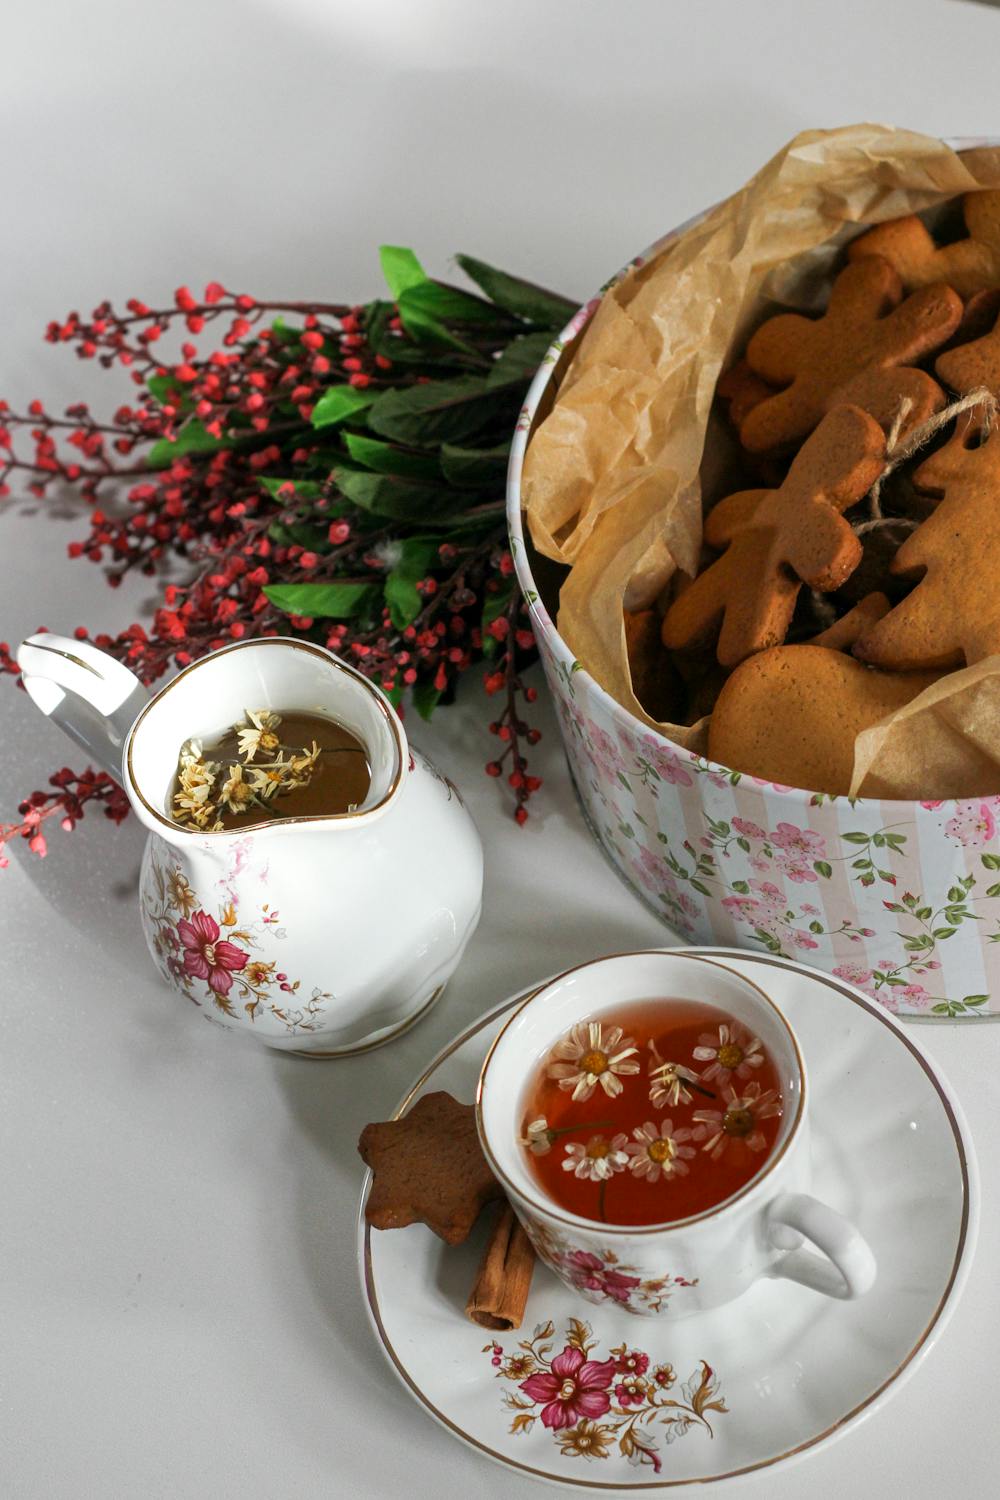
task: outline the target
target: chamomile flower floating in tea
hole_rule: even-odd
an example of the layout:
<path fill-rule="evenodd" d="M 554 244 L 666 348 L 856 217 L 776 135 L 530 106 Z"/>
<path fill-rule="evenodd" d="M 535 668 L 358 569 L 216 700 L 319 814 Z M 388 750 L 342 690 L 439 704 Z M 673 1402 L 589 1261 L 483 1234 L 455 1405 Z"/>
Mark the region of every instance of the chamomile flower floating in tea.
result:
<path fill-rule="evenodd" d="M 311 713 L 279 714 L 269 709 L 245 710 L 243 722 L 232 726 L 215 744 L 204 749 L 200 740 L 190 739 L 181 747 L 172 800 L 172 816 L 180 825 L 205 832 L 219 832 L 276 818 L 333 815 L 352 811 L 362 804 L 371 784 L 365 748 L 350 731 L 327 717 Z"/>
<path fill-rule="evenodd" d="M 565 1146 L 566 1155 L 562 1163 L 564 1171 L 572 1171 L 577 1178 L 600 1182 L 625 1169 L 628 1164 L 628 1157 L 626 1149 L 627 1137 L 623 1132 L 610 1139 L 600 1135 L 591 1137 L 586 1144 L 570 1143 Z"/>
<path fill-rule="evenodd" d="M 682 1126 L 676 1129 L 668 1118 L 658 1126 L 652 1122 L 647 1122 L 632 1131 L 634 1139 L 625 1148 L 629 1158 L 629 1168 L 635 1176 L 646 1178 L 654 1184 L 660 1176 L 685 1175 L 690 1171 L 686 1162 L 696 1156 L 695 1148 L 687 1143 L 696 1136 L 692 1129 Z"/>
<path fill-rule="evenodd" d="M 622 1091 L 621 1075 L 637 1074 L 641 1067 L 635 1056 L 638 1050 L 632 1038 L 626 1035 L 621 1027 L 610 1027 L 605 1035 L 601 1023 L 592 1022 L 575 1026 L 567 1037 L 554 1047 L 547 1076 L 557 1080 L 561 1089 L 571 1092 L 574 1101 L 587 1101 L 599 1085 L 611 1099 Z"/>
<path fill-rule="evenodd" d="M 762 1127 L 763 1121 L 780 1116 L 782 1103 L 775 1089 L 762 1090 L 758 1082 L 750 1082 L 739 1093 L 729 1084 L 723 1090 L 724 1110 L 697 1110 L 692 1117 L 708 1136 L 702 1149 L 718 1160 L 728 1149 L 734 1156 L 742 1152 L 760 1153 L 767 1149 L 769 1141 Z"/>
<path fill-rule="evenodd" d="M 575 1025 L 540 1062 L 535 1077 L 527 1082 L 519 1141 L 532 1174 L 547 1197 L 565 1211 L 599 1222 L 633 1225 L 665 1224 L 707 1212 L 740 1190 L 757 1174 L 777 1140 L 782 1108 L 779 1074 L 763 1043 L 735 1018 L 707 1004 L 683 999 L 650 999 Z"/>
<path fill-rule="evenodd" d="M 749 1077 L 752 1069 L 759 1067 L 763 1061 L 762 1043 L 736 1021 L 720 1024 L 715 1033 L 707 1033 L 698 1037 L 699 1045 L 694 1049 L 693 1056 L 697 1061 L 711 1064 L 701 1074 L 703 1081 L 717 1080 L 722 1084 L 727 1083 L 734 1075 L 741 1079 Z"/>

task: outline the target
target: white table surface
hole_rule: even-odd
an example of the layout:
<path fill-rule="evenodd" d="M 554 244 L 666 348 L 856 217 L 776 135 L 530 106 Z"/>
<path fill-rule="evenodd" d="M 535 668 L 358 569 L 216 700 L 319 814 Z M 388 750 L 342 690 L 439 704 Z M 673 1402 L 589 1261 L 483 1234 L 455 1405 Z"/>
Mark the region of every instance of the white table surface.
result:
<path fill-rule="evenodd" d="M 546 738 L 534 757 L 547 782 L 530 825 L 518 831 L 480 766 L 489 753 L 483 699 L 471 682 L 456 706 L 414 736 L 463 787 L 487 847 L 484 920 L 443 1003 L 406 1039 L 359 1060 L 323 1064 L 279 1056 L 208 1026 L 154 977 L 135 916 L 141 830 L 90 818 L 41 862 L 21 850 L 0 878 L 0 1494 L 7 1500 L 249 1500 L 527 1493 L 532 1484 L 486 1463 L 435 1427 L 394 1381 L 367 1327 L 355 1271 L 355 1219 L 362 1169 L 353 1146 L 363 1122 L 387 1113 L 428 1058 L 466 1023 L 539 975 L 581 958 L 665 939 L 666 932 L 616 880 L 581 826 L 549 710 L 537 707 Z M 376 244 L 411 243 L 441 273 L 451 252 L 464 249 L 582 297 L 659 232 L 735 187 L 798 128 L 875 117 L 939 133 L 996 133 L 1000 13 L 962 0 L 745 0 L 741 2 L 458 0 L 174 0 L 168 5 L 51 0 L 5 8 L 0 73 L 0 137 L 4 141 L 0 392 L 13 399 L 116 401 L 121 385 L 39 339 L 47 318 L 107 296 L 157 296 L 210 279 L 271 295 L 363 298 L 377 290 Z M 978 1143 L 985 1195 L 978 1258 L 956 1317 L 911 1383 L 876 1418 L 795 1469 L 768 1471 L 742 1484 L 747 1497 L 989 1494 L 1000 1466 L 1000 1426 L 992 1419 L 1000 1233 L 993 1148 L 1000 1114 L 1000 1025 L 924 1027 L 919 1036 L 958 1088 Z M 112 594 L 89 565 L 64 558 L 81 523 L 9 502 L 0 516 L 0 635 L 13 641 L 37 626 L 115 628 L 151 602 L 148 584 Z M 9 682 L 0 684 L 0 817 L 75 752 Z"/>

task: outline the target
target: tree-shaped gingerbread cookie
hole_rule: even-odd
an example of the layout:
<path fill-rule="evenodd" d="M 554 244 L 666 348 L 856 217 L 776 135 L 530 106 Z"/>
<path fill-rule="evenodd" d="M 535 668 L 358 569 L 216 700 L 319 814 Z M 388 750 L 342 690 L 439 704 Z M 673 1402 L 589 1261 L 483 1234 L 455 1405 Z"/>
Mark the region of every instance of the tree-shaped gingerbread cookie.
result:
<path fill-rule="evenodd" d="M 944 280 L 963 298 L 1000 283 L 1000 190 L 983 190 L 965 195 L 962 204 L 968 236 L 940 248 L 920 219 L 913 215 L 880 224 L 852 242 L 848 250 L 849 260 L 853 262 L 872 256 L 882 257 L 894 267 L 908 291 Z"/>
<path fill-rule="evenodd" d="M 923 463 L 914 475 L 914 484 L 926 493 L 944 496 L 935 510 L 899 548 L 890 567 L 895 575 L 920 578 L 912 592 L 862 636 L 853 648 L 856 657 L 878 666 L 902 670 L 956 668 L 1000 652 L 1000 468 L 1000 436 L 996 432 L 981 443 L 979 422 L 972 412 L 961 419 L 951 440 Z"/>
<path fill-rule="evenodd" d="M 725 666 L 733 666 L 754 653 L 784 641 L 801 584 L 828 591 L 840 586 L 857 565 L 862 547 L 841 512 L 862 498 L 883 468 L 885 439 L 879 424 L 861 409 L 846 405 L 830 412 L 803 446 L 779 489 L 738 492 L 721 501 L 706 518 L 705 541 L 726 550 L 678 596 L 663 619 L 662 640 L 669 649 L 691 649 L 708 643 L 718 628 L 717 658 Z"/>
<path fill-rule="evenodd" d="M 766 452 L 788 447 L 811 432 L 827 411 L 840 404 L 857 404 L 888 429 L 905 398 L 910 402 L 903 431 L 925 420 L 944 405 L 944 394 L 931 376 L 910 366 L 945 343 L 962 318 L 962 300 L 944 283 L 925 288 L 905 299 L 899 277 L 887 261 L 873 256 L 846 267 L 835 280 L 826 312 L 816 320 L 797 314 L 781 314 L 765 322 L 752 337 L 745 354 L 748 366 L 779 391 L 753 406 L 740 425 L 740 441 L 752 452 Z"/>

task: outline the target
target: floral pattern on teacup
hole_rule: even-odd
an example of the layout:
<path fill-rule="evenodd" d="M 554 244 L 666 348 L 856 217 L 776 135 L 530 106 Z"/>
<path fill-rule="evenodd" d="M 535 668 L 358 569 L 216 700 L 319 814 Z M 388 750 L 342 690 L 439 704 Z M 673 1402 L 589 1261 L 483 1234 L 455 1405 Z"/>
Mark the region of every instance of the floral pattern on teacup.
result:
<path fill-rule="evenodd" d="M 540 1259 L 558 1275 L 566 1279 L 581 1296 L 593 1303 L 610 1303 L 624 1311 L 637 1314 L 658 1314 L 665 1311 L 671 1298 L 677 1291 L 697 1287 L 698 1279 L 667 1273 L 654 1277 L 645 1277 L 637 1266 L 620 1262 L 616 1253 L 610 1248 L 589 1248 L 575 1245 L 556 1232 L 550 1225 L 520 1209 L 518 1216 Z"/>
<path fill-rule="evenodd" d="M 520 1340 L 517 1352 L 507 1353 L 495 1339 L 484 1347 L 497 1376 L 516 1388 L 503 1391 L 503 1406 L 512 1413 L 511 1434 L 529 1434 L 538 1422 L 551 1432 L 561 1454 L 569 1458 L 606 1459 L 614 1452 L 633 1466 L 649 1465 L 655 1474 L 662 1472 L 661 1444 L 669 1444 L 696 1428 L 715 1437 L 708 1413 L 724 1414 L 728 1411 L 715 1370 L 703 1359 L 687 1380 L 678 1385 L 676 1371 L 670 1362 L 653 1363 L 646 1352 L 620 1344 L 609 1349 L 607 1359 L 594 1358 L 598 1346 L 589 1324 L 571 1317 L 565 1329 L 563 1350 L 553 1353 L 558 1342 L 552 1320 L 536 1326 L 530 1339 Z"/>

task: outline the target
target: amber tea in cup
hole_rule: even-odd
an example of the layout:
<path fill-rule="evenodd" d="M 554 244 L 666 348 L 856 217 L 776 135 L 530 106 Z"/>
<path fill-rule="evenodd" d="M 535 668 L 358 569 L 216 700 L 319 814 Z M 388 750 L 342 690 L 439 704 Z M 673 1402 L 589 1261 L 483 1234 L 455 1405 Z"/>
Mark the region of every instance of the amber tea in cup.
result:
<path fill-rule="evenodd" d="M 177 823 L 206 832 L 228 831 L 274 819 L 338 815 L 361 807 L 369 791 L 371 776 L 365 747 L 353 733 L 335 720 L 315 712 L 247 710 L 241 723 L 229 727 L 210 742 L 190 739 L 182 746 L 171 796 L 171 815 Z"/>
<path fill-rule="evenodd" d="M 547 1197 L 564 1210 L 592 1221 L 631 1226 L 668 1224 L 707 1212 L 740 1191 L 760 1171 L 774 1147 L 783 1109 L 778 1068 L 760 1039 L 726 1011 L 700 1001 L 666 998 L 633 1002 L 575 1026 L 545 1055 L 526 1090 L 520 1141 L 535 1179 Z"/>

